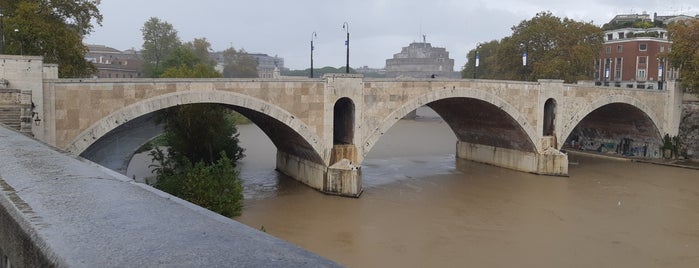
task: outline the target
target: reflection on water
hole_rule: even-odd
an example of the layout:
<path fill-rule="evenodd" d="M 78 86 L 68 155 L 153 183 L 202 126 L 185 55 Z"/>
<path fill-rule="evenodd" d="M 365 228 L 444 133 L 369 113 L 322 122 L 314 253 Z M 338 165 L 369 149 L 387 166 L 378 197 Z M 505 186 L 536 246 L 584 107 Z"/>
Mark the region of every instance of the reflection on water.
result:
<path fill-rule="evenodd" d="M 362 165 L 365 193 L 357 199 L 324 195 L 274 171 L 275 148 L 255 126 L 240 126 L 241 140 L 248 156 L 242 163 L 242 176 L 245 181 L 245 206 L 242 216 L 236 219 L 256 229 L 263 226 L 268 233 L 328 258 L 353 267 L 699 267 L 699 171 L 623 161 L 617 161 L 571 155 L 570 177 L 540 176 L 454 159 L 454 136 L 445 124 L 438 120 L 402 120 L 382 138 Z"/>

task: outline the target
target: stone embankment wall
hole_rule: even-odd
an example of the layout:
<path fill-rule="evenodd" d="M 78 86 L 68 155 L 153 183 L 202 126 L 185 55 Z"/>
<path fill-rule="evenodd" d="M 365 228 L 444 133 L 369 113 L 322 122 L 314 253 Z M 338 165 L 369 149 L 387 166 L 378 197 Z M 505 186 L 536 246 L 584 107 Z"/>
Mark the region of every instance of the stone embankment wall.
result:
<path fill-rule="evenodd" d="M 693 159 L 699 159 L 699 97 L 686 94 L 684 99 L 682 112 L 679 133 L 680 142 L 681 142 L 680 154 Z"/>
<path fill-rule="evenodd" d="M 0 127 L 0 267 L 339 267 L 339 265 L 288 243 L 143 184 L 136 183 L 128 178 L 90 162 L 73 156 L 4 127 Z"/>

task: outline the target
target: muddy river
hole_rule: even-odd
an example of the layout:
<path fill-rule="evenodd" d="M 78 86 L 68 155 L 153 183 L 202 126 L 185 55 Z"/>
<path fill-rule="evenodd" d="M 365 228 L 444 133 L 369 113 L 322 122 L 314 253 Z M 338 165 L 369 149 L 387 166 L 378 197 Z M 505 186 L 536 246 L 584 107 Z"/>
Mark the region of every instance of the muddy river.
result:
<path fill-rule="evenodd" d="M 539 176 L 466 161 L 454 160 L 455 136 L 444 122 L 438 119 L 429 119 L 403 120 L 383 137 L 368 156 L 362 166 L 364 193 L 357 199 L 324 195 L 274 171 L 276 149 L 261 131 L 254 125 L 239 126 L 242 146 L 248 149 L 240 171 L 245 181 L 245 209 L 237 220 L 349 267 L 699 267 L 699 171 L 624 161 L 570 155 L 570 177 Z M 137 165 L 140 161 L 138 155 L 129 167 L 128 176 L 144 174 L 144 168 Z"/>

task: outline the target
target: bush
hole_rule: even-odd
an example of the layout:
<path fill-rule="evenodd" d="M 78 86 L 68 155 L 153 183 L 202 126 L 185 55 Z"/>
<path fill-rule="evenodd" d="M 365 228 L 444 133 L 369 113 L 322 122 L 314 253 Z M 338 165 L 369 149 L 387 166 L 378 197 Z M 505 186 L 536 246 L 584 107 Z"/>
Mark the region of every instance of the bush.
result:
<path fill-rule="evenodd" d="M 193 165 L 189 160 L 183 157 L 177 160 L 163 159 L 164 155 L 161 150 L 155 149 L 152 154 L 156 160 L 162 164 L 156 167 L 157 179 L 155 187 L 171 194 L 208 209 L 227 217 L 239 216 L 243 207 L 242 182 L 232 160 L 230 160 L 223 151 L 218 161 L 210 165 L 201 161 Z"/>

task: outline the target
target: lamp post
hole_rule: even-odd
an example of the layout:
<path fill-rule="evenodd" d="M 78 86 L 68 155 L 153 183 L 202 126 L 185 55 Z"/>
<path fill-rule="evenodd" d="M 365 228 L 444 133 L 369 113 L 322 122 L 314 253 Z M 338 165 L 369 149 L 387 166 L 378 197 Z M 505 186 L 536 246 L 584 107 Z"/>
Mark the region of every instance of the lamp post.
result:
<path fill-rule="evenodd" d="M 0 47 L 0 54 L 5 54 L 5 36 L 3 26 L 3 18 L 4 16 L 2 8 L 0 8 L 0 30 L 1 34 Z"/>
<path fill-rule="evenodd" d="M 476 75 L 477 69 L 479 66 L 479 51 L 480 43 L 478 43 L 475 50 L 475 59 L 473 75 L 473 79 L 476 79 Z"/>
<path fill-rule="evenodd" d="M 523 73 L 523 80 L 526 81 L 527 81 L 527 74 L 528 54 L 528 49 L 526 44 L 524 43 L 520 43 L 520 48 L 523 49 L 522 57 Z"/>
<path fill-rule="evenodd" d="M 663 89 L 664 79 L 663 71 L 664 69 L 664 63 L 665 59 L 664 58 L 660 58 L 659 60 L 658 58 L 658 90 L 662 90 Z"/>
<path fill-rule="evenodd" d="M 350 38 L 349 25 L 347 22 L 344 22 L 343 25 L 343 30 L 347 31 L 346 32 L 346 39 L 345 43 L 346 47 L 346 73 L 349 73 L 349 42 Z"/>
<path fill-rule="evenodd" d="M 317 35 L 315 31 L 312 33 L 310 44 L 310 50 L 311 48 L 310 57 L 310 78 L 314 78 L 314 73 L 313 75 L 314 70 L 313 63 L 313 56 L 314 46 L 313 42 Z"/>
<path fill-rule="evenodd" d="M 611 64 L 610 59 L 606 59 L 605 61 L 604 59 L 604 85 L 605 87 L 609 86 L 609 67 L 612 63 Z"/>
<path fill-rule="evenodd" d="M 20 55 L 23 55 L 23 47 L 22 38 L 21 38 L 19 29 L 15 28 L 14 31 L 17 35 L 19 37 L 20 45 Z"/>

